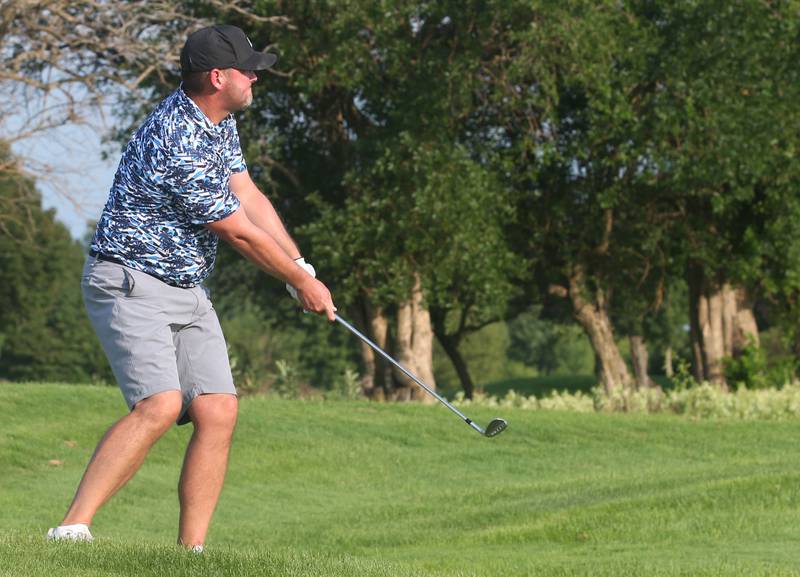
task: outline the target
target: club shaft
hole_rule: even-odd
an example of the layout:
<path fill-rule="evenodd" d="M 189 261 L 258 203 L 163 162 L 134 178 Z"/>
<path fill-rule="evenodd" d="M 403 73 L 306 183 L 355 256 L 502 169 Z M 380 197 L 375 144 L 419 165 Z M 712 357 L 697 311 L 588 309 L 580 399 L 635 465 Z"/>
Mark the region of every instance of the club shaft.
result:
<path fill-rule="evenodd" d="M 348 322 L 335 313 L 335 319 L 338 322 L 359 338 L 414 382 L 456 414 L 475 430 L 482 434 L 486 432 L 440 395 L 430 388 L 366 336 Z"/>

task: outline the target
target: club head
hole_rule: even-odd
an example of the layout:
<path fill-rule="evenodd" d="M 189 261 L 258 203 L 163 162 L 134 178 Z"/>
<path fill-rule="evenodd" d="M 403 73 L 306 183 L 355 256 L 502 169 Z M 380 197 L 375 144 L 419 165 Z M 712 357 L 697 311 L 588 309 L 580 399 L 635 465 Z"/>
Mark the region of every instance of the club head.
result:
<path fill-rule="evenodd" d="M 491 437 L 495 436 L 499 434 L 507 428 L 507 422 L 503 419 L 495 418 L 488 424 L 485 430 L 484 435 L 487 437 Z"/>

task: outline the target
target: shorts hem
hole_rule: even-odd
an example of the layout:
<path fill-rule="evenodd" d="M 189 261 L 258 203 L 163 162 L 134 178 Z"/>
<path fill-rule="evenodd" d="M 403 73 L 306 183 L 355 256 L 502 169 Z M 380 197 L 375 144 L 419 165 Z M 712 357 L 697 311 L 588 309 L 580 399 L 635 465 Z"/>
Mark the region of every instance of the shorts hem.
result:
<path fill-rule="evenodd" d="M 183 394 L 183 403 L 180 415 L 176 421 L 176 425 L 185 425 L 191 421 L 188 414 L 188 409 L 192 401 L 203 394 L 228 394 L 239 397 L 236 390 L 226 390 L 222 391 L 218 390 L 206 390 L 200 385 L 196 385 Z"/>
<path fill-rule="evenodd" d="M 151 388 L 144 392 L 129 399 L 123 392 L 123 395 L 130 411 L 134 409 L 135 405 L 142 401 L 164 392 L 174 391 L 181 392 L 179 387 L 170 386 Z"/>

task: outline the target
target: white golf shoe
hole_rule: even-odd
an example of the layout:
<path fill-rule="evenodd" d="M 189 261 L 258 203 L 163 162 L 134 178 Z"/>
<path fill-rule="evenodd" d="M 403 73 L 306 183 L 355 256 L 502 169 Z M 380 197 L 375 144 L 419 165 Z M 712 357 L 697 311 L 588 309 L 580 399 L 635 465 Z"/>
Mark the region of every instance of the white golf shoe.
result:
<path fill-rule="evenodd" d="M 49 529 L 46 536 L 47 540 L 52 541 L 84 541 L 89 542 L 93 541 L 93 537 L 86 524 L 74 524 L 72 525 L 64 525 Z"/>

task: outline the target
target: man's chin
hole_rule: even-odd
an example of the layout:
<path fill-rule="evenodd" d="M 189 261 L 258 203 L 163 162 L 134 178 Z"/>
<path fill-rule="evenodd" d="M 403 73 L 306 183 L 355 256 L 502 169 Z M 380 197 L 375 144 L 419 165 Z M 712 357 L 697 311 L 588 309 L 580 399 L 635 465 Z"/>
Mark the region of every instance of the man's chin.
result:
<path fill-rule="evenodd" d="M 237 109 L 237 111 L 241 111 L 246 109 L 250 107 L 253 101 L 252 95 L 251 95 L 246 98 L 246 99 Z"/>

